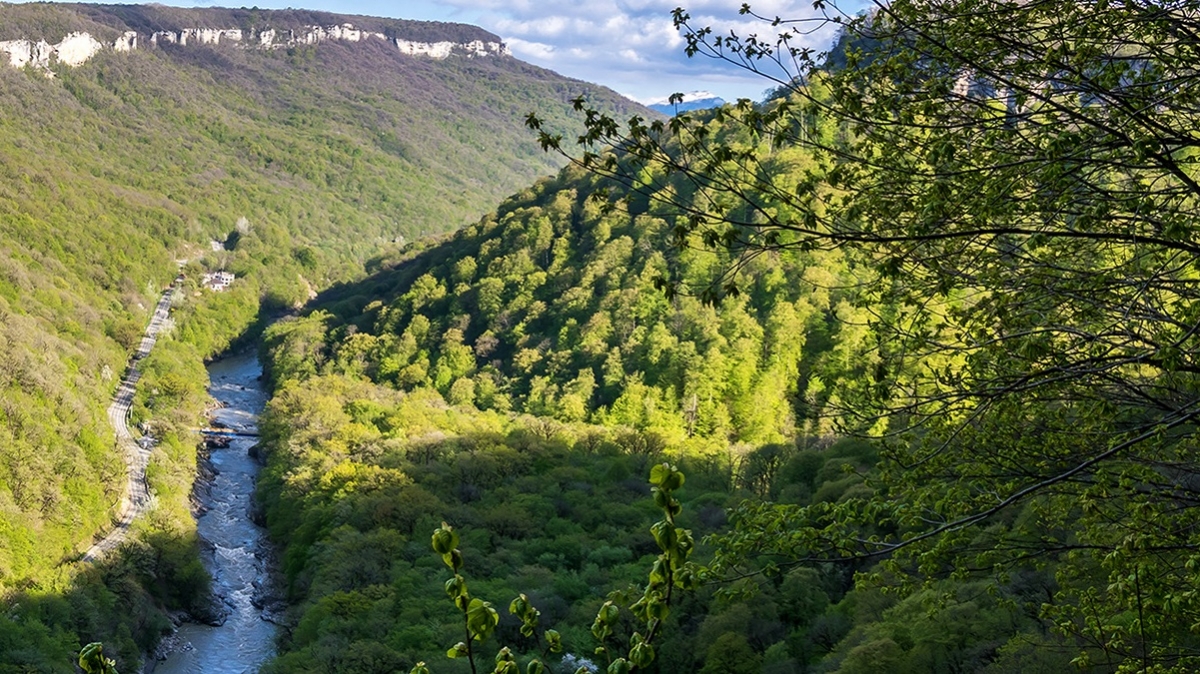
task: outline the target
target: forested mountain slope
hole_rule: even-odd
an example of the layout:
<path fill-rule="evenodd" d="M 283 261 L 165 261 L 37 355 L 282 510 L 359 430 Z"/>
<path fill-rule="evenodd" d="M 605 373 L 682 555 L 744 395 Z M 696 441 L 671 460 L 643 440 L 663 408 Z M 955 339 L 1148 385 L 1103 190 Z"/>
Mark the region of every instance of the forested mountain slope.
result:
<path fill-rule="evenodd" d="M 268 464 L 259 488 L 269 527 L 282 547 L 295 626 L 272 672 L 406 671 L 425 660 L 434 672 L 470 672 L 464 661 L 442 655 L 462 636 L 462 618 L 442 591 L 448 574 L 429 548 L 427 535 L 443 521 L 459 527 L 472 595 L 493 602 L 504 617 L 494 640 L 475 646 L 480 662 L 490 662 L 499 645 L 511 646 L 519 662 L 546 656 L 502 610 L 521 591 L 543 612 L 541 627 L 559 630 L 570 658 L 549 657 L 556 670 L 571 672 L 599 643 L 588 628 L 605 598 L 627 597 L 653 564 L 655 508 L 645 479 L 651 465 L 669 459 L 687 474 L 680 522 L 697 536 L 729 531 L 724 508 L 766 500 L 822 508 L 874 493 L 868 477 L 878 457 L 872 445 L 835 437 L 825 413 L 875 372 L 869 321 L 887 303 L 861 293 L 858 280 L 871 272 L 836 253 L 792 250 L 756 257 L 744 270 L 741 293 L 713 306 L 692 295 L 664 296 L 662 276 L 699 288 L 729 257 L 664 245 L 679 214 L 664 204 L 680 196 L 674 183 L 647 200 L 580 169 L 570 168 L 508 199 L 494 214 L 440 242 L 429 242 L 372 262 L 376 274 L 322 293 L 305 316 L 280 322 L 266 333 L 263 347 L 275 394 L 263 422 Z M 674 600 L 671 620 L 654 643 L 658 658 L 638 671 L 692 673 L 871 672 L 877 662 L 892 662 L 903 671 L 1020 671 L 1024 664 L 1061 668 L 1070 648 L 1043 636 L 1028 610 L 1052 582 L 1045 571 L 1030 573 L 988 595 L 982 583 L 948 584 L 906 599 L 853 585 L 852 574 L 869 567 L 852 562 L 787 568 L 729 586 L 709 585 Z M 591 198 L 605 187 L 630 198 L 609 209 Z M 776 155 L 782 166 L 804 166 L 805 151 L 789 148 Z M 637 629 L 632 615 L 622 611 L 623 629 Z M 904 651 L 876 652 L 903 638 Z"/>
<path fill-rule="evenodd" d="M 669 216 L 646 201 L 608 212 L 590 198 L 604 182 L 573 168 L 509 198 L 496 212 L 452 236 L 373 261 L 374 276 L 324 292 L 307 316 L 281 321 L 266 332 L 264 347 L 275 395 L 262 424 L 269 463 L 259 488 L 269 526 L 281 545 L 297 626 L 273 671 L 406 671 L 422 659 L 441 672 L 469 671 L 439 655 L 461 637 L 426 538 L 441 520 L 462 527 L 475 593 L 499 604 L 527 591 L 575 656 L 589 655 L 594 645 L 586 629 L 605 594 L 643 578 L 654 542 L 646 532 L 656 513 L 644 479 L 651 463 L 669 455 L 689 473 L 686 523 L 700 535 L 718 530 L 731 494 L 786 492 L 791 499 L 833 498 L 856 482 L 842 480 L 841 465 L 864 459 L 862 446 L 806 455 L 784 481 L 776 475 L 794 454 L 780 446 L 807 434 L 815 445 L 825 431 L 797 394 L 845 354 L 843 341 L 855 339 L 828 320 L 836 312 L 855 313 L 845 293 L 836 290 L 850 270 L 837 256 L 795 253 L 756 261 L 760 282 L 716 308 L 684 295 L 668 301 L 654 283 L 660 274 L 700 277 L 722 261 L 707 254 L 663 254 Z M 725 671 L 722 658 L 706 649 L 718 636 L 752 654 L 779 642 L 795 620 L 780 614 L 771 586 L 770 610 L 749 621 L 749 603 L 718 604 L 710 591 L 687 603 L 687 628 L 666 636 L 663 671 Z M 505 631 L 523 652 L 533 644 Z M 828 581 L 838 594 L 845 591 L 843 578 Z M 826 400 L 815 384 L 813 403 Z"/>
<path fill-rule="evenodd" d="M 177 316 L 177 332 L 146 367 L 148 390 L 135 407 L 135 421 L 175 415 L 179 404 L 192 411 L 204 400 L 200 358 L 219 350 L 251 323 L 260 305 L 282 309 L 304 301 L 314 289 L 356 274 L 362 260 L 399 241 L 451 230 L 475 218 L 499 198 L 556 166 L 532 146 L 522 118 L 531 110 L 551 110 L 567 124 L 570 98 L 586 93 L 625 113 L 637 107 L 611 92 L 539 69 L 496 51 L 483 56 L 454 51 L 444 58 L 402 52 L 400 43 L 496 41 L 496 37 L 471 26 L 406 22 L 303 12 L 184 10 L 155 7 L 31 4 L 0 6 L 0 38 L 9 54 L 23 44 L 61 44 L 70 34 L 85 32 L 104 47 L 73 67 L 60 55 L 19 68 L 0 65 L 0 463 L 0 589 L 49 587 L 64 581 L 54 568 L 71 557 L 108 523 L 124 471 L 103 412 L 161 288 L 177 274 L 176 260 L 188 260 L 189 284 Z M 302 44 L 278 38 L 273 48 L 249 48 L 241 43 L 150 44 L 152 33 L 202 28 L 296 34 L 348 23 L 387 37 Z M 186 513 L 190 448 L 176 446 L 155 461 L 179 472 L 163 500 L 175 514 Z M 224 267 L 240 279 L 223 295 L 199 290 L 199 274 Z M 138 48 L 121 52 L 110 47 L 129 32 L 138 34 Z"/>
<path fill-rule="evenodd" d="M 609 212 L 589 198 L 603 182 L 573 168 L 509 199 L 497 211 L 443 243 L 375 262 L 389 268 L 362 282 L 332 289 L 316 302 L 321 312 L 300 323 L 281 325 L 267 342 L 272 352 L 271 373 L 277 384 L 312 370 L 364 377 L 401 390 L 431 386 L 451 401 L 504 412 L 516 411 L 566 422 L 583 421 L 650 430 L 668 445 L 723 450 L 728 441 L 762 444 L 782 441 L 807 428 L 811 411 L 795 401 L 804 392 L 819 358 L 831 358 L 830 315 L 854 312 L 845 294 L 830 289 L 843 285 L 848 270 L 841 258 L 820 253 L 795 253 L 759 259 L 748 270 L 755 280 L 745 293 L 713 307 L 694 295 L 666 299 L 657 282 L 666 277 L 701 278 L 729 260 L 706 254 L 664 250 L 674 216 L 645 202 Z M 333 331 L 322 337 L 316 324 Z"/>
<path fill-rule="evenodd" d="M 531 146 L 520 119 L 534 109 L 549 109 L 566 121 L 567 100 L 584 93 L 629 111 L 634 105 L 601 88 L 557 76 L 505 55 L 432 57 L 407 55 L 385 39 L 329 39 L 316 44 L 278 44 L 261 50 L 247 44 L 252 26 L 295 32 L 350 23 L 432 43 L 499 39 L 471 26 L 390 21 L 316 13 L 185 10 L 151 7 L 6 6 L 0 16 L 0 38 L 33 40 L 51 33 L 89 29 L 109 38 L 119 29 L 138 31 L 140 48 L 125 53 L 104 49 L 78 68 L 53 61 L 54 78 L 45 82 L 42 69 L 4 70 L 9 166 L 56 176 L 59 183 L 83 182 L 90 187 L 114 185 L 133 191 L 123 197 L 158 196 L 187 211 L 173 214 L 190 237 L 223 235 L 240 215 L 260 222 L 266 215 L 335 255 L 370 252 L 381 242 L 453 229 L 555 165 Z M 244 42 L 149 45 L 150 29 L 230 28 L 244 31 Z M 56 157 L 70 161 L 71 169 L 50 164 Z M 230 222 L 215 222 L 223 210 Z M 38 156 L 35 166 L 21 157 Z"/>
<path fill-rule="evenodd" d="M 277 326 L 267 337 L 277 395 L 270 412 L 273 431 L 263 493 L 269 522 L 287 545 L 289 579 L 299 625 L 277 671 L 367 671 L 406 668 L 446 647 L 489 615 L 475 600 L 439 620 L 425 601 L 450 577 L 420 541 L 440 518 L 460 528 L 462 540 L 447 542 L 444 527 L 433 546 L 456 575 L 444 587 L 462 600 L 461 557 L 469 565 L 473 596 L 500 602 L 531 586 L 572 639 L 567 652 L 610 654 L 613 625 L 639 631 L 622 644 L 645 656 L 607 671 L 910 672 L 1196 671 L 1195 17 L 1181 8 L 1071 3 L 895 3 L 849 21 L 842 56 L 822 65 L 796 47 L 814 20 L 758 17 L 776 43 L 690 25 L 686 11 L 674 13 L 689 50 L 758 72 L 760 65 L 783 65 L 782 86 L 765 106 L 748 103 L 666 124 L 625 123 L 585 109 L 591 131 L 576 147 L 551 131 L 539 138 L 612 182 L 570 174 L 515 199 L 445 245 L 385 261 L 370 283 L 331 291 L 308 317 Z M 580 537 L 610 508 L 629 514 L 615 485 L 641 456 L 678 461 L 700 484 L 676 485 L 684 504 L 741 501 L 698 556 L 729 583 L 715 603 L 705 589 L 684 599 L 652 553 L 684 540 L 652 530 L 656 545 L 639 550 L 626 533 L 604 530 L 631 553 L 586 559 L 598 542 Z M 539 655 L 513 617 L 480 660 Z M 822 411 L 875 436 L 875 443 L 834 442 L 825 434 Z M 621 561 L 652 567 L 646 585 L 596 598 L 623 583 Z M 466 645 L 428 662 L 432 671 L 465 671 Z M 363 567 L 350 560 L 385 539 L 394 552 Z M 710 287 L 716 311 L 673 291 Z M 592 592 L 573 600 L 560 580 L 578 574 Z M 721 521 L 686 521 L 702 534 Z"/>

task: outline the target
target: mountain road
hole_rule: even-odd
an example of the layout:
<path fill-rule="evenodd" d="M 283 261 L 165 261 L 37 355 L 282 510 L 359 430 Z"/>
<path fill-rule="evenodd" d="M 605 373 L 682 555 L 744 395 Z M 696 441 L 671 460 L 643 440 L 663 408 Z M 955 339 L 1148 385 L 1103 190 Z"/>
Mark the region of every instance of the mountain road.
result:
<path fill-rule="evenodd" d="M 127 483 L 118 508 L 118 513 L 114 527 L 88 549 L 82 559 L 86 562 L 92 562 L 120 545 L 126 538 L 133 521 L 147 510 L 151 503 L 151 497 L 146 480 L 146 470 L 152 447 L 138 445 L 129 429 L 129 418 L 136 387 L 141 375 L 140 363 L 151 351 L 163 326 L 167 321 L 173 293 L 178 285 L 177 281 L 162 294 L 137 351 L 133 355 L 126 373 L 107 411 L 108 418 L 115 431 L 117 446 L 124 456 L 126 464 Z"/>

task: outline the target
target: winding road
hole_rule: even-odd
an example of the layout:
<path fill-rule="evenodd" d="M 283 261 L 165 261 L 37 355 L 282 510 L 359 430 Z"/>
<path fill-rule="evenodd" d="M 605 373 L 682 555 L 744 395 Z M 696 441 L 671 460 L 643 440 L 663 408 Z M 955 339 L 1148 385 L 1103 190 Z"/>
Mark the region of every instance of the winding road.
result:
<path fill-rule="evenodd" d="M 108 418 L 115 431 L 118 447 L 124 455 L 127 468 L 127 484 L 119 505 L 119 513 L 114 528 L 89 548 L 82 558 L 84 562 L 92 562 L 120 545 L 126 539 L 131 523 L 149 507 L 151 500 L 146 479 L 146 469 L 151 452 L 151 448 L 139 446 L 130 431 L 128 424 L 131 407 L 140 375 L 140 361 L 149 354 L 155 343 L 159 332 L 167 320 L 173 294 L 178 284 L 178 280 L 162 294 L 139 347 L 133 356 L 126 374 L 107 411 Z"/>

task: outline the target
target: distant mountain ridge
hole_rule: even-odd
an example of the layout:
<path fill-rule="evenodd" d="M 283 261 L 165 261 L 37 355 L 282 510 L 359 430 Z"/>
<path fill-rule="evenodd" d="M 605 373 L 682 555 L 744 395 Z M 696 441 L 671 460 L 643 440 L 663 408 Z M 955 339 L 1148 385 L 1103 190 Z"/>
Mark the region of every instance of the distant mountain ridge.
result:
<path fill-rule="evenodd" d="M 459 23 L 395 19 L 307 10 L 278 10 L 207 8 L 180 8 L 161 5 L 107 5 L 39 3 L 19 5 L 0 5 L 0 36 L 35 40 L 54 41 L 71 32 L 89 32 L 102 41 L 112 41 L 128 30 L 147 36 L 154 33 L 190 29 L 237 29 L 250 33 L 270 30 L 298 32 L 313 26 L 340 26 L 349 23 L 362 32 L 383 34 L 387 37 L 419 42 L 500 42 L 499 36 L 477 26 Z"/>
<path fill-rule="evenodd" d="M 658 112 L 669 115 L 678 113 L 719 107 L 725 104 L 725 100 L 708 91 L 694 91 L 682 95 L 682 100 L 678 103 L 672 103 L 669 97 L 655 100 L 647 104 L 649 108 Z"/>
<path fill-rule="evenodd" d="M 406 55 L 444 59 L 456 54 L 468 57 L 511 56 L 511 52 L 497 36 L 472 26 L 426 22 L 390 21 L 321 13 L 272 12 L 267 20 L 256 10 L 202 10 L 191 15 L 179 15 L 158 7 L 119 7 L 110 12 L 91 6 L 74 6 L 93 11 L 88 18 L 94 19 L 95 26 L 87 27 L 85 21 L 76 22 L 79 29 L 68 32 L 57 42 L 48 41 L 47 34 L 52 28 L 33 27 L 33 35 L 20 35 L 0 42 L 0 54 L 6 54 L 12 67 L 32 66 L 48 70 L 53 62 L 75 67 L 84 63 L 102 51 L 129 52 L 150 45 L 231 45 L 248 49 L 283 49 L 334 41 L 353 43 L 380 40 Z M 122 31 L 113 38 L 113 29 Z M 222 21 L 224 27 L 213 27 Z M 367 27 L 358 27 L 365 20 Z"/>

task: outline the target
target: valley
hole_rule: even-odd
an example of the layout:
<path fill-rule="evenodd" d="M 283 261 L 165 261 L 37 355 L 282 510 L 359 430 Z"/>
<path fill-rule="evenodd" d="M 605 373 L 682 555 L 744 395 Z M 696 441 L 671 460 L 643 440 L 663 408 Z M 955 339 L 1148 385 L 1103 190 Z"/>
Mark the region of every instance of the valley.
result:
<path fill-rule="evenodd" d="M 259 467 L 253 455 L 253 438 L 238 438 L 208 446 L 204 477 L 197 478 L 198 505 L 197 530 L 205 563 L 214 580 L 213 592 L 220 603 L 219 625 L 184 623 L 159 650 L 164 659 L 153 664 L 155 674 L 237 673 L 255 671 L 273 655 L 278 628 L 272 621 L 271 597 L 273 552 L 263 530 L 253 522 L 253 491 Z M 218 405 L 211 418 L 225 428 L 252 433 L 266 398 L 260 379 L 261 368 L 253 354 L 242 353 L 225 357 L 208 365 L 210 393 Z"/>
<path fill-rule="evenodd" d="M 1200 549 L 1195 528 L 1200 427 L 1200 296 L 1197 292 L 1197 19 L 1187 8 L 1071 3 L 892 2 L 856 14 L 820 3 L 795 18 L 738 14 L 763 33 L 716 31 L 681 8 L 668 17 L 683 52 L 767 84 L 761 99 L 725 103 L 706 91 L 669 98 L 656 113 L 610 90 L 521 62 L 499 36 L 476 26 L 308 11 L 50 3 L 0 5 L 0 183 L 0 672 L 262 672 L 266 674 L 787 674 L 1137 672 L 1180 674 L 1200 670 Z M 627 36 L 618 53 L 632 64 L 643 45 Z M 819 33 L 834 41 L 828 51 L 805 48 Z M 571 34 L 547 15 L 546 34 Z"/>
<path fill-rule="evenodd" d="M 125 670 L 144 657 L 170 628 L 169 611 L 206 617 L 208 585 L 190 509 L 198 418 L 206 403 L 204 360 L 255 339 L 258 318 L 295 310 L 313 290 L 360 275 L 370 258 L 475 218 L 497 198 L 560 164 L 530 147 L 522 116 L 529 106 L 554 108 L 568 125 L 571 97 L 589 91 L 621 108 L 635 105 L 592 85 L 569 80 L 510 58 L 474 58 L 455 49 L 428 57 L 419 45 L 498 43 L 497 37 L 473 27 L 299 12 L 272 15 L 281 35 L 314 35 L 308 28 L 353 25 L 372 36 L 355 42 L 338 37 L 257 50 L 197 38 L 186 45 L 150 39 L 157 32 L 213 25 L 249 31 L 254 13 L 38 3 L 0 7 L 0 38 L 7 45 L 61 45 L 69 35 L 88 35 L 102 45 L 86 61 L 46 52 L 48 61 L 0 68 L 0 332 L 2 336 L 0 448 L 0 581 L 6 606 L 22 607 L 4 618 L 0 641 L 5 665 L 61 672 L 83 639 L 102 641 Z M 188 260 L 174 306 L 172 328 L 143 360 L 127 423 L 147 428 L 158 444 L 144 455 L 146 480 L 130 477 L 105 410 L 118 391 L 126 362 L 139 348 L 162 285 L 176 276 L 176 259 Z M 87 569 L 72 565 L 137 490 L 150 495 L 141 514 L 102 545 L 116 548 Z M 206 272 L 231 272 L 239 280 L 219 294 L 201 286 Z M 140 36 L 136 50 L 106 47 L 129 32 Z"/>

